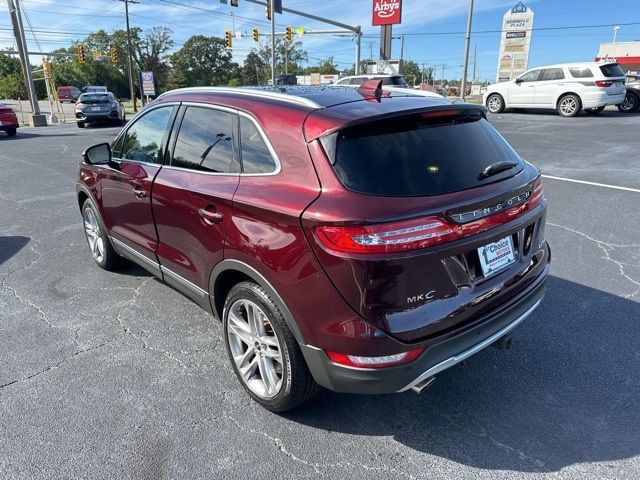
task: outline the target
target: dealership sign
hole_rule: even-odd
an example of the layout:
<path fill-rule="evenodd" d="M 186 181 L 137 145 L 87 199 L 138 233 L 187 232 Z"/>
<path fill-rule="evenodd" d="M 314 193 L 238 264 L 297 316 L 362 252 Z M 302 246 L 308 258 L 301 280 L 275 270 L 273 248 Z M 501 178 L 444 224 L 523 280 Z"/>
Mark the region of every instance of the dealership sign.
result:
<path fill-rule="evenodd" d="M 372 25 L 375 26 L 381 26 L 401 23 L 401 12 L 402 8 L 401 4 L 402 0 L 373 0 Z"/>

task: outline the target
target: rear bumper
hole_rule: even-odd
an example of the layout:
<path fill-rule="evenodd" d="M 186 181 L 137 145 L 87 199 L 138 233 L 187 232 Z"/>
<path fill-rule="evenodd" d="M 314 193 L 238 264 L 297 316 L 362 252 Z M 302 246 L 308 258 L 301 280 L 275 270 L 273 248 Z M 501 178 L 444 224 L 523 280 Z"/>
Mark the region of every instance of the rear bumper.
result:
<path fill-rule="evenodd" d="M 546 279 L 549 269 L 548 263 L 545 270 L 528 289 L 520 294 L 518 299 L 507 308 L 488 318 L 475 327 L 438 343 L 428 346 L 421 356 L 409 364 L 381 369 L 369 369 L 348 367 L 332 363 L 323 350 L 307 345 L 300 346 L 313 376 L 318 384 L 330 390 L 346 393 L 377 394 L 400 392 L 405 391 L 427 379 L 453 366 L 485 348 L 508 333 L 522 322 L 540 305 L 546 289 Z"/>
<path fill-rule="evenodd" d="M 18 123 L 14 123 L 2 122 L 4 123 L 0 123 L 0 131 L 5 131 L 9 129 L 15 129 L 19 128 L 19 124 Z"/>
<path fill-rule="evenodd" d="M 612 105 L 616 105 L 623 102 L 626 94 L 623 92 L 619 94 L 608 94 L 605 92 L 599 92 L 597 93 L 589 93 L 584 96 L 583 103 L 584 101 L 583 108 L 596 108 L 601 106 Z"/>
<path fill-rule="evenodd" d="M 104 112 L 93 114 L 86 114 L 82 112 L 76 112 L 76 121 L 81 121 L 87 123 L 93 122 L 108 121 L 114 121 L 119 120 L 119 113 L 116 111 L 112 111 L 110 112 Z"/>

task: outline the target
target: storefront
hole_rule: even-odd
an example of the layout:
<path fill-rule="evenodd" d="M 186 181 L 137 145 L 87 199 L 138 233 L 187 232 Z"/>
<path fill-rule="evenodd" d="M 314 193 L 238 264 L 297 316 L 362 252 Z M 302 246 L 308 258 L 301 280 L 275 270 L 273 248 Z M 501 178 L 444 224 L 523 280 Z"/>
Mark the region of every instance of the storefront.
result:
<path fill-rule="evenodd" d="M 630 42 L 602 43 L 595 61 L 601 61 L 606 60 L 615 61 L 620 64 L 621 68 L 626 72 L 636 73 L 640 72 L 640 41 L 634 41 Z"/>

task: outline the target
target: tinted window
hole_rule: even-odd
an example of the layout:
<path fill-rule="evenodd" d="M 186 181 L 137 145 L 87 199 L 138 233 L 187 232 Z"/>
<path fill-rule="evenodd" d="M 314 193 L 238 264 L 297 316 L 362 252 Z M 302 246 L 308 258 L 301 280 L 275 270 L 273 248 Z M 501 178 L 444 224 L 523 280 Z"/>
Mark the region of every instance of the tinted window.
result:
<path fill-rule="evenodd" d="M 241 152 L 243 169 L 243 173 L 255 174 L 266 173 L 273 173 L 276 169 L 276 164 L 262 136 L 253 122 L 246 118 L 240 117 Z"/>
<path fill-rule="evenodd" d="M 352 78 L 350 81 L 350 85 L 361 85 L 367 80 L 369 79 L 365 78 L 359 77 L 361 78 Z"/>
<path fill-rule="evenodd" d="M 208 108 L 188 107 L 183 118 L 177 138 L 171 164 L 173 166 L 217 173 L 229 173 L 236 171 L 234 167 L 233 128 L 235 115 L 225 112 Z"/>
<path fill-rule="evenodd" d="M 484 118 L 479 110 L 466 110 L 454 116 L 432 116 L 428 113 L 378 121 L 352 127 L 321 139 L 325 150 L 339 178 L 347 188 L 361 193 L 391 196 L 422 196 L 435 195 L 459 191 L 512 176 L 522 170 L 522 161 L 506 142 Z M 486 167 L 500 161 L 516 161 L 517 167 L 480 181 L 479 175 Z"/>
<path fill-rule="evenodd" d="M 594 76 L 591 70 L 587 67 L 569 67 L 569 71 L 572 77 L 577 78 L 591 78 Z"/>
<path fill-rule="evenodd" d="M 537 81 L 539 78 L 541 71 L 542 70 L 535 70 L 528 72 L 518 78 L 523 82 L 528 82 Z"/>
<path fill-rule="evenodd" d="M 169 123 L 173 111 L 173 107 L 162 107 L 148 112 L 138 119 L 127 131 L 123 138 L 123 144 L 121 158 L 137 161 L 155 163 L 162 163 L 162 146 L 164 135 L 169 127 Z M 120 148 L 118 144 L 115 148 Z"/>
<path fill-rule="evenodd" d="M 335 85 L 348 85 L 349 83 L 349 79 L 342 79 L 335 82 Z"/>
<path fill-rule="evenodd" d="M 109 103 L 110 99 L 108 93 L 91 93 L 89 94 L 82 94 L 78 100 L 82 103 L 92 104 L 101 103 Z"/>
<path fill-rule="evenodd" d="M 600 70 L 601 70 L 605 77 L 624 77 L 625 75 L 624 71 L 620 67 L 618 64 L 610 64 L 606 65 L 600 66 Z"/>
<path fill-rule="evenodd" d="M 542 74 L 541 78 L 539 79 L 545 81 L 552 80 L 557 80 L 564 79 L 564 74 L 562 68 L 553 68 L 551 69 L 545 69 Z"/>
<path fill-rule="evenodd" d="M 383 85 L 387 86 L 408 87 L 408 85 L 402 76 L 395 76 L 393 77 L 379 77 L 375 79 L 381 79 L 383 83 Z"/>

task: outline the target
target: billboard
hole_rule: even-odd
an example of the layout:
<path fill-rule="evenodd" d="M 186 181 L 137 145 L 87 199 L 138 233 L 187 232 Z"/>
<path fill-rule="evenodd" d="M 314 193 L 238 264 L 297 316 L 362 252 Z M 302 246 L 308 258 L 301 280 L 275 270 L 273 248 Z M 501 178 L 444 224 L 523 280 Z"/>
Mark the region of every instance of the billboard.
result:
<path fill-rule="evenodd" d="M 372 26 L 381 26 L 401 23 L 402 0 L 373 0 L 372 19 Z"/>
<path fill-rule="evenodd" d="M 533 11 L 523 3 L 519 2 L 504 15 L 498 64 L 497 75 L 497 82 L 502 82 L 511 80 L 527 70 L 528 66 L 528 59 L 532 34 L 534 15 Z"/>

